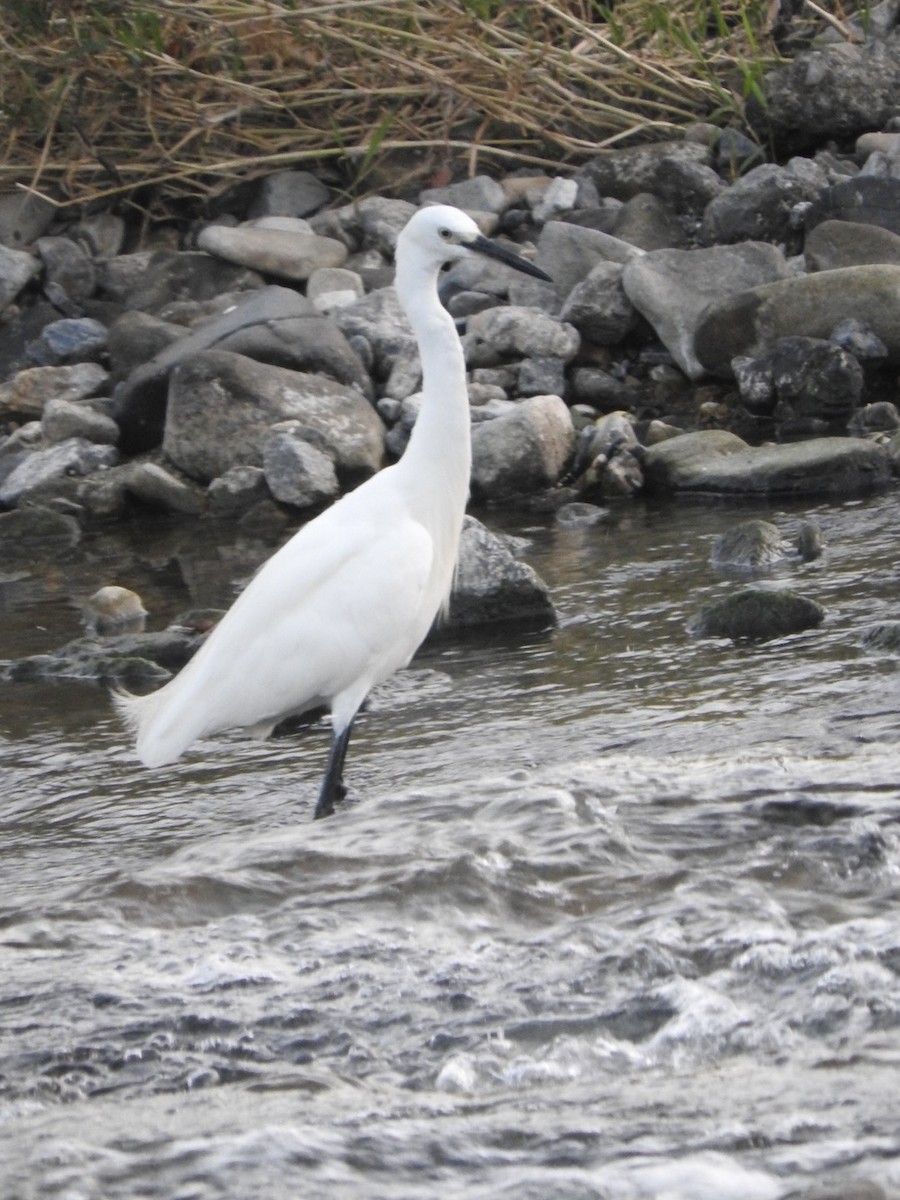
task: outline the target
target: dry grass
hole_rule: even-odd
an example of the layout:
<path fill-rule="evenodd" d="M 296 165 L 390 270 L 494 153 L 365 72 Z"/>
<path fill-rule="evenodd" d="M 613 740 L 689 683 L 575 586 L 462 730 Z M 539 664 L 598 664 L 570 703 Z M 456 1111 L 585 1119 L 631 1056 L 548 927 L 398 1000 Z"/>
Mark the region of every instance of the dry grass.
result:
<path fill-rule="evenodd" d="M 286 166 L 332 162 L 351 192 L 386 164 L 403 162 L 410 182 L 506 164 L 557 170 L 630 137 L 660 135 L 699 117 L 739 118 L 742 102 L 772 58 L 769 0 L 618 0 L 609 11 L 590 0 L 411 0 L 306 2 L 297 0 L 5 0 L 0 21 L 0 190 L 26 186 L 65 204 L 127 195 L 209 197 L 236 181 Z"/>

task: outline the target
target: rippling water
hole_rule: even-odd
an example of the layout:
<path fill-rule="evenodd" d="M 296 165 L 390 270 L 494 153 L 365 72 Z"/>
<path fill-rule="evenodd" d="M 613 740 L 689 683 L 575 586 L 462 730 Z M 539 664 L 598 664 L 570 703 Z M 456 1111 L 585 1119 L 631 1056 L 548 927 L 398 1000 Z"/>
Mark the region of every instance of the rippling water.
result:
<path fill-rule="evenodd" d="M 747 514 L 789 523 L 800 515 L 712 506 L 628 507 L 604 528 L 565 531 L 529 518 L 504 526 L 531 539 L 527 557 L 551 585 L 561 616 L 558 630 L 438 640 L 373 699 L 350 749 L 351 800 L 328 822 L 309 821 L 328 742 L 324 725 L 262 745 L 223 736 L 175 768 L 150 773 L 138 768 L 100 688 L 19 684 L 0 693 L 0 764 L 4 777 L 0 872 L 0 1194 L 14 1198 L 434 1198 L 757 1200 L 870 1184 L 900 1195 L 900 1140 L 895 1101 L 900 1060 L 900 842 L 898 838 L 898 658 L 860 647 L 863 629 L 896 615 L 898 498 L 893 496 L 814 511 L 829 544 L 824 558 L 777 578 L 825 604 L 829 616 L 820 630 L 753 648 L 688 638 L 684 624 L 706 601 L 734 586 L 706 563 L 712 538 Z M 227 601 L 263 549 L 156 526 L 92 540 L 76 563 L 0 577 L 0 658 L 46 650 L 79 633 L 76 600 L 107 581 L 138 586 L 159 624 L 191 604 Z"/>

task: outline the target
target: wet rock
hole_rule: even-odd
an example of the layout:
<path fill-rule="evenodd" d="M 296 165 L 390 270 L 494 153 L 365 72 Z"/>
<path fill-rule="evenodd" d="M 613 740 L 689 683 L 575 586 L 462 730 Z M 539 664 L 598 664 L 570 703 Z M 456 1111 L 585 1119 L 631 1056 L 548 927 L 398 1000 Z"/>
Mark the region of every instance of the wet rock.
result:
<path fill-rule="evenodd" d="M 142 632 L 148 614 L 139 595 L 132 590 L 115 585 L 107 585 L 97 590 L 85 603 L 83 610 L 83 618 L 89 632 L 103 636 L 123 632 Z"/>
<path fill-rule="evenodd" d="M 900 621 L 896 620 L 879 622 L 864 631 L 861 638 L 861 643 L 864 648 L 871 650 L 885 650 L 894 653 L 900 652 Z"/>
<path fill-rule="evenodd" d="M 622 285 L 629 300 L 651 325 L 683 371 L 692 379 L 699 379 L 705 372 L 704 364 L 698 359 L 694 346 L 696 333 L 707 310 L 717 311 L 726 300 L 748 289 L 787 277 L 790 272 L 783 254 L 774 246 L 756 242 L 747 242 L 738 246 L 720 246 L 690 250 L 659 250 L 629 261 L 623 272 Z"/>
<path fill-rule="evenodd" d="M 341 490 L 332 459 L 303 435 L 308 435 L 308 428 L 301 422 L 292 421 L 276 424 L 269 429 L 263 444 L 263 468 L 266 484 L 277 501 L 300 508 L 319 505 L 335 498 Z"/>
<path fill-rule="evenodd" d="M 816 224 L 806 236 L 804 246 L 804 257 L 808 271 L 820 271 L 874 263 L 900 265 L 900 234 L 869 224 L 862 224 L 854 221 L 829 219 Z"/>
<path fill-rule="evenodd" d="M 747 409 L 755 415 L 774 415 L 783 422 L 798 418 L 845 423 L 860 401 L 864 385 L 863 369 L 854 356 L 828 340 L 802 337 L 780 339 L 770 351 L 755 359 L 738 358 L 732 363 L 741 398 Z"/>
<path fill-rule="evenodd" d="M 793 163 L 785 167 L 766 163 L 752 169 L 710 202 L 704 213 L 702 233 L 705 243 L 730 243 L 750 239 L 765 241 L 782 241 L 788 238 L 793 228 L 793 210 L 798 204 L 815 200 L 827 187 L 827 178 L 821 172 Z"/>
<path fill-rule="evenodd" d="M 197 515 L 205 508 L 203 491 L 191 482 L 178 478 L 159 464 L 151 462 L 134 463 L 126 476 L 125 488 L 128 494 L 146 506 L 166 512 L 188 515 Z"/>
<path fill-rule="evenodd" d="M 261 466 L 265 434 L 271 425 L 284 420 L 298 420 L 309 426 L 322 441 L 339 475 L 370 474 L 382 466 L 384 427 L 373 406 L 357 392 L 319 374 L 307 374 L 256 362 L 241 355 L 223 351 L 206 351 L 176 368 L 171 377 L 163 449 L 170 461 L 192 478 L 206 483 L 237 465 Z"/>
<path fill-rule="evenodd" d="M 624 412 L 613 412 L 600 419 L 592 426 L 585 427 L 579 437 L 572 473 L 577 478 L 577 487 L 582 494 L 597 493 L 604 498 L 625 497 L 636 494 L 643 487 L 643 475 L 639 460 L 639 443 L 628 414 Z"/>
<path fill-rule="evenodd" d="M 236 226 L 211 225 L 202 230 L 196 242 L 200 248 L 229 262 L 254 269 L 262 274 L 303 282 L 316 269 L 324 267 L 340 267 L 347 259 L 347 249 L 342 242 L 311 232 L 306 222 L 290 217 L 265 217 Z"/>
<path fill-rule="evenodd" d="M 607 521 L 609 516 L 609 510 L 597 505 L 580 501 L 575 501 L 564 504 L 556 510 L 554 517 L 555 523 L 563 528 L 570 529 L 590 528 Z"/>
<path fill-rule="evenodd" d="M 469 627 L 517 621 L 545 625 L 555 623 L 555 612 L 548 588 L 532 568 L 516 559 L 505 540 L 492 533 L 473 517 L 466 516 L 461 539 L 458 566 L 451 595 L 447 623 L 448 628 Z"/>
<path fill-rule="evenodd" d="M 852 436 L 863 437 L 879 433 L 892 433 L 900 429 L 900 412 L 894 403 L 887 401 L 878 401 L 865 406 L 855 413 L 848 424 L 848 431 Z"/>
<path fill-rule="evenodd" d="M 323 207 L 330 200 L 330 191 L 313 172 L 298 170 L 284 170 L 272 173 L 259 181 L 257 190 L 248 210 L 248 218 L 255 218 L 274 215 L 306 217 Z"/>
<path fill-rule="evenodd" d="M 118 453 L 114 446 L 93 444 L 81 438 L 71 438 L 52 446 L 30 452 L 0 484 L 0 505 L 13 506 L 31 493 L 45 489 L 56 481 L 72 475 L 82 476 L 115 465 L 118 461 Z"/>
<path fill-rule="evenodd" d="M 710 553 L 710 562 L 716 567 L 751 573 L 764 573 L 793 562 L 810 560 L 821 555 L 821 532 L 813 523 L 804 522 L 793 540 L 789 540 L 774 523 L 758 519 L 751 519 L 742 522 L 716 539 Z"/>
<path fill-rule="evenodd" d="M 825 609 L 815 601 L 788 590 L 771 590 L 759 588 L 747 588 L 733 593 L 705 607 L 688 622 L 688 632 L 697 637 L 728 638 L 735 641 L 747 640 L 766 641 L 818 627 L 825 618 Z"/>
<path fill-rule="evenodd" d="M 79 363 L 66 366 L 27 368 L 19 372 L 8 382 L 0 385 L 0 412 L 22 418 L 39 418 L 48 402 L 54 399 L 73 402 L 93 397 L 103 392 L 108 382 L 109 376 L 107 371 L 97 363 Z"/>
<path fill-rule="evenodd" d="M 39 273 L 40 263 L 33 255 L 21 250 L 12 249 L 0 243 L 0 313 L 12 302 L 33 277 Z"/>
<path fill-rule="evenodd" d="M 700 322 L 695 337 L 695 351 L 702 366 L 713 374 L 728 377 L 731 373 L 731 360 L 738 356 L 757 356 L 784 336 L 828 338 L 838 322 L 849 317 L 864 323 L 881 339 L 892 361 L 900 361 L 900 266 L 875 264 L 824 271 L 765 284 L 725 299 L 717 306 L 708 308 Z"/>
<path fill-rule="evenodd" d="M 164 631 L 149 633 L 126 633 L 101 637 L 91 636 L 75 639 L 50 653 L 22 658 L 7 666 L 7 677 L 13 682 L 26 682 L 36 680 L 61 681 L 93 681 L 129 687 L 159 686 L 184 665 L 202 644 L 203 635 L 191 630 L 171 628 Z"/>
<path fill-rule="evenodd" d="M 625 293 L 622 280 L 624 268 L 621 264 L 601 261 L 591 269 L 587 276 L 572 288 L 560 311 L 560 319 L 574 327 L 585 341 L 598 345 L 616 345 L 635 327 L 637 315 L 633 302 Z"/>
<path fill-rule="evenodd" d="M 77 545 L 81 536 L 79 524 L 73 517 L 39 505 L 28 505 L 0 515 L 0 555 L 5 560 L 25 559 L 63 553 Z"/>
<path fill-rule="evenodd" d="M 472 492 L 480 498 L 494 498 L 531 493 L 556 484 L 564 469 L 574 444 L 574 430 L 568 409 L 559 396 L 535 396 L 521 401 L 507 414 L 474 426 L 472 430 Z"/>
<path fill-rule="evenodd" d="M 81 438 L 94 443 L 115 445 L 119 437 L 119 428 L 114 420 L 86 403 L 59 399 L 50 399 L 44 407 L 41 422 L 42 435 L 46 443 L 51 444 L 62 442 L 70 438 Z"/>
<path fill-rule="evenodd" d="M 43 330 L 39 339 L 28 347 L 28 357 L 37 365 L 57 365 L 98 360 L 106 352 L 108 333 L 106 326 L 92 317 L 64 318 L 47 325 Z"/>
<path fill-rule="evenodd" d="M 805 496 L 826 495 L 834 497 L 863 495 L 890 486 L 893 481 L 889 451 L 875 443 L 847 437 L 815 438 L 805 442 L 751 447 L 735 435 L 721 430 L 702 430 L 673 438 L 648 448 L 645 453 L 643 466 L 648 486 L 651 490 L 738 495 Z"/>
<path fill-rule="evenodd" d="M 122 448 L 131 453 L 151 449 L 161 441 L 164 427 L 169 377 L 174 369 L 208 349 L 226 350 L 265 362 L 309 372 L 322 372 L 349 386 L 357 386 L 365 396 L 372 390 L 368 375 L 338 326 L 330 318 L 322 317 L 306 299 L 287 287 L 273 286 L 247 294 L 234 307 L 167 345 L 150 360 L 133 371 L 117 391 L 114 414 L 122 432 Z"/>
<path fill-rule="evenodd" d="M 238 466 L 230 469 L 211 481 L 207 493 L 208 514 L 215 517 L 232 517 L 245 513 L 269 495 L 262 467 Z"/>

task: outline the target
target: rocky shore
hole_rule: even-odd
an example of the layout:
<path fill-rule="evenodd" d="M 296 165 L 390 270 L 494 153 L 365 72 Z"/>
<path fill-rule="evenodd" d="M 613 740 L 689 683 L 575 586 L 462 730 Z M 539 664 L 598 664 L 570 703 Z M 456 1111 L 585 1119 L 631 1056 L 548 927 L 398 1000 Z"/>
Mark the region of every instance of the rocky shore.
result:
<path fill-rule="evenodd" d="M 602 507 L 650 494 L 840 500 L 894 487 L 900 462 L 900 140 L 868 79 L 900 71 L 900 34 L 886 27 L 858 47 L 839 43 L 810 49 L 769 79 L 767 121 L 804 151 L 782 162 L 763 162 L 756 145 L 735 131 L 698 124 L 676 139 L 607 152 L 573 173 L 480 175 L 403 198 L 381 195 L 341 204 L 317 175 L 301 170 L 273 174 L 204 221 L 140 233 L 111 210 L 71 215 L 25 192 L 0 197 L 0 552 L 6 560 L 71 553 L 86 530 L 149 512 L 276 532 L 298 523 L 401 454 L 417 415 L 420 376 L 416 347 L 391 285 L 395 238 L 418 204 L 444 201 L 468 210 L 491 237 L 511 239 L 554 279 L 551 286 L 486 262 L 460 263 L 442 279 L 442 299 L 458 323 L 469 369 L 473 456 L 472 505 L 527 505 L 567 524 L 592 523 Z M 500 540 L 470 518 L 454 611 L 458 622 L 553 618 L 548 591 Z M 83 673 L 132 678 L 136 659 L 175 669 L 170 637 L 88 656 Z M 782 604 L 768 625 L 755 602 L 749 626 L 694 621 L 704 636 L 770 636 L 822 620 L 815 606 L 794 606 L 786 628 Z M 67 674 L 46 657 L 10 670 L 10 675 Z M 800 103 L 818 77 L 815 108 Z M 183 632 L 185 656 L 200 634 Z"/>

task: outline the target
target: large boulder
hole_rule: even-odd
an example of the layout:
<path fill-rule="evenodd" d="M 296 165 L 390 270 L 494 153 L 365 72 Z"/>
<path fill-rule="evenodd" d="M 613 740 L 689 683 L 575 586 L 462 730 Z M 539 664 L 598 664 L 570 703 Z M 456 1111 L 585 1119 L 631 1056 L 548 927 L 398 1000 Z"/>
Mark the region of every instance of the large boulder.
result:
<path fill-rule="evenodd" d="M 645 452 L 644 469 L 648 490 L 731 495 L 802 496 L 857 496 L 888 487 L 893 479 L 890 455 L 885 448 L 871 441 L 844 437 L 820 437 L 803 442 L 752 447 L 728 431 L 710 430 L 685 434 L 654 445 Z"/>
<path fill-rule="evenodd" d="M 339 475 L 354 477 L 371 474 L 383 464 L 384 425 L 374 408 L 359 392 L 319 374 L 304 373 L 260 363 L 229 351 L 208 350 L 185 362 L 172 372 L 163 447 L 168 459 L 195 480 L 207 483 L 236 465 L 262 466 L 266 434 L 271 425 L 288 419 L 302 422 L 332 460 Z"/>
<path fill-rule="evenodd" d="M 478 498 L 498 498 L 532 493 L 557 483 L 571 454 L 575 436 L 570 413 L 563 401 L 556 395 L 534 396 L 520 402 L 502 415 L 475 425 L 472 430 L 472 492 Z"/>

